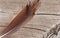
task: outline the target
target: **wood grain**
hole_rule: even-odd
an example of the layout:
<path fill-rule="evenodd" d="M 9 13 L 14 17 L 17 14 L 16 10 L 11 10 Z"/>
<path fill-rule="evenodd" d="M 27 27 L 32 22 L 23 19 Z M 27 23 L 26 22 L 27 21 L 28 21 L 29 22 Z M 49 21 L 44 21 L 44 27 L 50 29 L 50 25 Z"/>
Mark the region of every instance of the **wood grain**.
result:
<path fill-rule="evenodd" d="M 22 28 L 17 30 L 17 32 L 12 33 L 14 34 L 8 34 L 10 35 L 3 37 L 6 38 L 26 38 L 24 37 L 29 38 L 43 38 L 43 34 L 44 34 L 46 30 L 47 33 L 49 29 L 51 29 L 52 26 L 54 25 L 54 26 L 58 23 L 60 23 L 60 0 L 41 0 L 41 5 L 38 9 L 35 14 L 36 14 L 33 19 L 29 22 Z M 18 0 L 17 1 L 15 0 L 0 0 L 0 30 L 1 28 L 0 33 L 11 21 L 18 13 L 16 12 L 19 12 L 28 2 L 29 1 L 33 1 L 31 0 L 25 0 L 27 1 L 21 0 L 22 1 Z M 59 35 L 58 36 L 59 38 Z M 43 30 L 44 30 L 44 31 L 43 31 Z"/>

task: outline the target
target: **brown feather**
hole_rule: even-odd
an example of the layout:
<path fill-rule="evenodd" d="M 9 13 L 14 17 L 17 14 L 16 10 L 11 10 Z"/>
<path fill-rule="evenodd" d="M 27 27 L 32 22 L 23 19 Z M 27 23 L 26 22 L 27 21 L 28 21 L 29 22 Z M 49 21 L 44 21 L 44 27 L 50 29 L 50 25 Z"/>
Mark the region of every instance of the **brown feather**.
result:
<path fill-rule="evenodd" d="M 21 27 L 23 23 L 27 23 L 29 20 L 30 22 L 30 20 L 34 15 L 38 5 L 39 5 L 39 0 L 35 0 L 32 4 L 30 2 L 30 4 L 25 6 L 21 11 L 11 22 L 7 27 L 7 28 L 4 29 L 4 31 L 2 31 L 1 36 L 7 33 L 19 25 Z"/>

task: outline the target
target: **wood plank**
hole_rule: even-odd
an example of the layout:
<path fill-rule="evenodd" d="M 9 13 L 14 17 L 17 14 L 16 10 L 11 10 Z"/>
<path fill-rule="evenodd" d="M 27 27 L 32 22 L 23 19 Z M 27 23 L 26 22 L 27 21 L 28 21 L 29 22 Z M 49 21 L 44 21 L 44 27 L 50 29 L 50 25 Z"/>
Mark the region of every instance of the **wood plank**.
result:
<path fill-rule="evenodd" d="M 33 24 L 27 24 L 22 28 L 32 29 L 39 30 L 45 32 L 46 32 L 51 28 L 46 27 L 42 25 L 37 24 L 39 25 Z"/>
<path fill-rule="evenodd" d="M 58 21 L 59 23 L 60 17 L 60 16 L 47 15 L 35 15 L 31 21 L 28 23 L 33 24 L 46 25 L 45 26 L 56 24 Z M 9 23 L 13 18 L 11 15 L 10 17 L 7 13 L 6 15 L 2 14 L 0 18 L 0 24 L 1 22 L 0 26 L 7 26 Z M 3 15 L 4 15 L 4 16 L 3 17 Z M 43 23 L 44 24 L 42 24 L 42 23 Z M 49 27 L 50 27 L 51 26 L 49 26 Z"/>
<path fill-rule="evenodd" d="M 41 0 L 41 5 L 37 11 L 36 10 L 36 14 L 38 15 L 34 16 L 34 18 L 21 29 L 20 29 L 16 32 L 12 34 L 10 34 L 4 37 L 5 38 L 43 38 L 43 34 L 46 32 L 44 31 L 49 32 L 47 31 L 54 27 L 51 26 L 55 26 L 55 25 L 60 23 L 60 3 L 59 2 L 60 0 Z M 3 27 L 6 26 L 11 22 L 11 21 L 18 13 L 17 12 L 19 11 L 27 4 L 28 0 L 27 1 L 23 0 L 19 1 L 21 0 L 0 0 L 0 31 L 1 33 L 3 29 L 7 27 Z M 58 38 L 59 36 L 60 34 L 58 34 Z M 30 0 L 30 1 L 31 1 L 32 0 Z M 56 16 L 56 14 L 57 14 L 57 15 Z"/>
<path fill-rule="evenodd" d="M 43 36 L 44 32 L 42 31 L 32 29 L 22 28 L 20 30 L 19 28 L 17 32 L 16 30 L 16 32 L 11 34 L 11 33 L 4 37 L 5 38 L 43 38 Z"/>
<path fill-rule="evenodd" d="M 44 33 L 42 30 L 44 30 L 48 32 L 47 30 L 51 29 L 52 26 L 55 26 L 56 24 L 60 23 L 60 3 L 59 2 L 60 0 L 41 0 L 41 5 L 38 10 L 36 11 L 36 14 L 38 14 L 38 15 L 34 16 L 34 18 L 29 22 L 23 28 L 12 34 L 10 34 L 4 37 L 4 38 L 25 38 L 26 37 L 26 38 L 42 38 Z M 1 23 L 0 26 L 3 26 L 3 27 L 0 27 L 0 32 L 5 28 L 4 26 L 7 26 L 11 21 L 18 13 L 17 12 L 19 12 L 23 8 L 23 6 L 25 6 L 27 4 L 28 0 L 27 1 L 22 0 L 20 1 L 20 0 L 7 0 L 5 1 L 5 0 L 0 0 L 0 22 Z M 57 16 L 56 14 L 58 14 Z M 46 29 L 48 29 L 46 30 Z M 30 1 L 31 1 L 31 0 Z M 39 30 L 38 30 L 39 29 Z M 58 35 L 59 36 L 59 35 Z"/>
<path fill-rule="evenodd" d="M 37 11 L 36 13 L 43 13 L 54 14 L 60 14 L 60 3 L 59 2 L 60 0 L 41 0 L 41 5 Z"/>
<path fill-rule="evenodd" d="M 23 5 L 24 7 L 28 2 L 29 1 L 34 1 L 32 0 L 25 0 L 27 1 L 23 0 L 16 0 L 18 1 L 14 0 L 10 0 L 4 1 L 6 0 L 0 0 L 0 12 L 2 9 L 4 13 L 5 12 L 10 13 L 8 12 L 13 13 L 13 11 L 15 15 L 22 7 L 23 9 Z M 41 0 L 41 6 L 40 4 L 38 11 L 37 9 L 36 13 L 42 13 L 55 14 L 60 14 L 60 6 L 59 2 L 60 0 L 52 0 L 54 1 L 50 0 L 46 1 L 48 0 Z M 1 4 L 2 4 L 2 5 L 1 6 Z"/>
<path fill-rule="evenodd" d="M 27 24 L 32 24 L 40 26 L 41 25 L 49 28 L 53 25 L 57 25 L 55 24 L 60 23 L 60 20 L 57 19 L 60 19 L 60 16 L 56 16 L 44 15 L 35 15 L 37 16 L 33 16 L 35 17 Z M 28 26 L 29 26 L 30 25 L 28 25 Z M 31 25 L 31 26 L 32 26 L 33 25 Z"/>

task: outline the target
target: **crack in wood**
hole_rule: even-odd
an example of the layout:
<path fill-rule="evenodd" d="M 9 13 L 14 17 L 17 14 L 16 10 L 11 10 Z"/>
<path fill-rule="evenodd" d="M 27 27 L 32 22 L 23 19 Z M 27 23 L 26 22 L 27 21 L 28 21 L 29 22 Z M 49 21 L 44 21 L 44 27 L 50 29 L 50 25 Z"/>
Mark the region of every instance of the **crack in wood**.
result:
<path fill-rule="evenodd" d="M 36 28 L 28 27 L 22 27 L 25 28 L 37 30 L 41 30 L 39 31 L 47 32 L 45 30 Z"/>
<path fill-rule="evenodd" d="M 54 14 L 42 13 L 38 13 L 34 15 L 49 15 L 60 16 L 60 14 Z"/>

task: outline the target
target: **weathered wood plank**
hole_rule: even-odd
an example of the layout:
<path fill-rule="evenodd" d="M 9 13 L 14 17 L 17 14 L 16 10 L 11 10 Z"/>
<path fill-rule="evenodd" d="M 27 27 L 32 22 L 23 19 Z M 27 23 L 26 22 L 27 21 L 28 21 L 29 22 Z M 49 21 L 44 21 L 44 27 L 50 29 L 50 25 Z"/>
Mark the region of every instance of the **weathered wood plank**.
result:
<path fill-rule="evenodd" d="M 34 1 L 32 0 L 25 0 L 27 1 L 23 0 L 16 0 L 18 1 L 14 0 L 5 0 L 7 1 L 3 0 L 0 0 L 0 12 L 2 9 L 4 13 L 5 12 L 10 13 L 8 12 L 13 13 L 14 11 L 15 15 L 22 7 L 26 5 L 28 1 Z M 55 14 L 60 14 L 60 6 L 59 2 L 60 0 L 52 0 L 54 1 L 50 0 L 46 1 L 48 0 L 41 0 L 41 6 L 40 4 L 39 8 L 36 13 L 42 13 Z M 1 4 L 2 4 L 2 5 L 1 6 Z M 5 9 L 6 9 L 6 10 L 5 11 Z"/>
<path fill-rule="evenodd" d="M 60 23 L 60 20 L 57 19 L 60 19 L 60 16 L 55 16 L 43 15 L 39 15 L 37 16 L 38 15 L 34 16 L 34 17 L 28 24 L 33 24 L 39 26 L 41 25 L 49 28 L 50 27 L 53 25 L 57 25 L 55 24 Z M 30 25 L 26 25 L 28 26 Z M 31 26 L 32 26 L 33 25 L 31 25 Z"/>
<path fill-rule="evenodd" d="M 27 24 L 22 28 L 32 29 L 39 30 L 45 32 L 46 32 L 51 28 L 46 27 L 43 25 L 36 24 L 38 25 L 34 24 Z"/>
<path fill-rule="evenodd" d="M 17 32 L 16 30 L 16 32 L 11 34 L 11 33 L 4 37 L 5 38 L 43 38 L 43 36 L 44 32 L 42 31 L 32 29 L 22 28 L 20 30 L 19 28 Z"/>
<path fill-rule="evenodd" d="M 29 38 L 42 38 L 44 36 L 41 34 L 45 32 L 41 31 L 42 30 L 48 31 L 45 29 L 48 29 L 49 31 L 50 28 L 58 23 L 60 23 L 59 20 L 60 22 L 60 16 L 57 16 L 60 15 L 60 2 L 59 4 L 60 0 L 41 0 L 41 5 L 37 11 L 36 10 L 36 14 L 41 14 L 39 15 L 34 16 L 34 17 L 28 24 L 27 22 L 27 26 L 26 24 L 23 28 L 12 34 L 10 34 L 7 36 L 3 38 L 26 38 L 24 37 Z M 22 9 L 20 8 L 24 8 L 22 7 L 25 6 L 27 4 L 28 0 L 24 1 L 26 0 L 20 0 L 22 1 L 18 0 L 0 0 L 0 26 L 7 26 L 11 21 L 18 13 L 16 12 L 18 12 Z M 4 27 L 0 27 L 0 31 L 1 30 L 0 32 L 4 29 Z M 58 15 L 56 15 L 57 13 Z M 30 1 L 31 1 L 32 0 L 30 0 Z M 43 15 L 42 16 L 42 14 L 43 14 Z M 50 14 L 50 15 L 49 16 L 49 14 Z M 38 29 L 39 29 L 39 30 L 38 31 Z"/>
<path fill-rule="evenodd" d="M 60 16 L 47 15 L 35 15 L 31 21 L 30 20 L 29 24 L 37 24 L 42 25 L 46 25 L 46 26 L 56 24 L 58 21 L 59 23 L 60 17 Z M 0 26 L 7 26 L 13 18 L 11 15 L 10 17 L 7 13 L 6 15 L 2 14 L 0 18 L 0 24 L 1 22 Z M 4 16 L 3 17 L 3 15 L 4 15 Z M 7 17 L 7 15 L 8 15 L 8 16 Z M 42 23 L 43 23 L 44 24 L 42 24 Z M 51 26 L 49 26 L 49 27 L 50 27 Z"/>
<path fill-rule="evenodd" d="M 59 2 L 60 0 L 41 0 L 41 5 L 37 11 L 36 13 L 43 13 L 54 14 L 60 14 L 60 3 Z"/>

